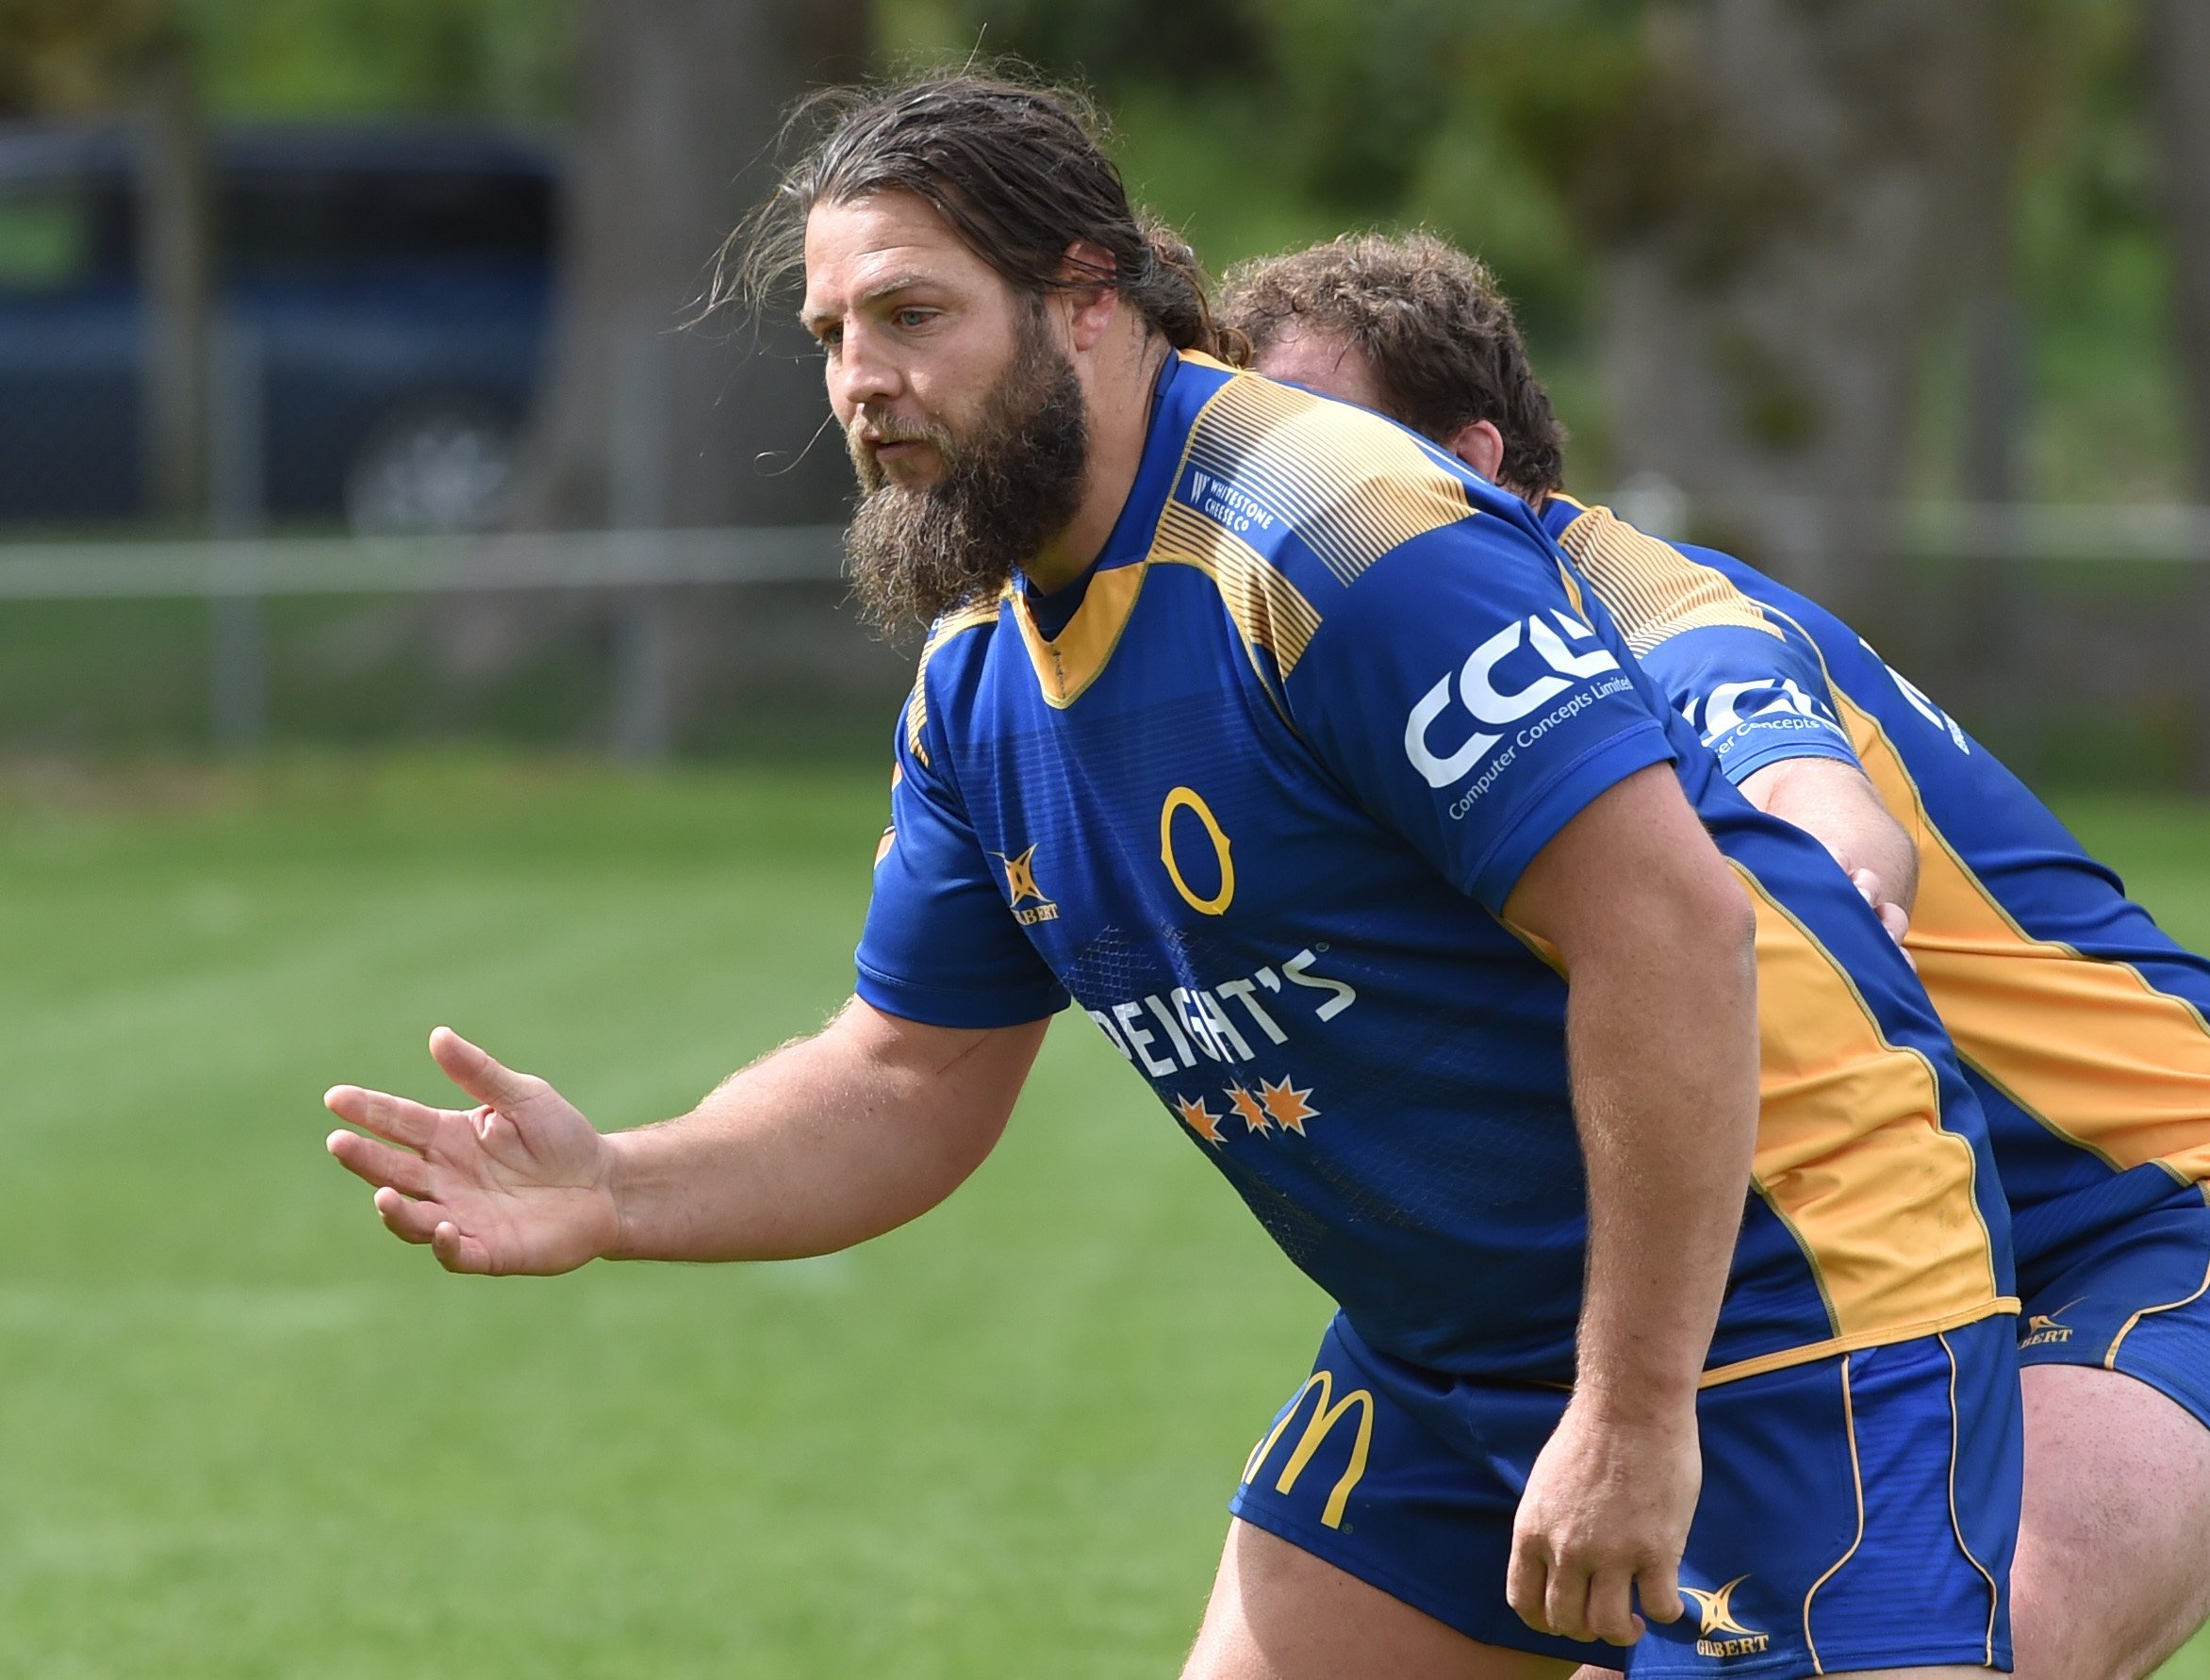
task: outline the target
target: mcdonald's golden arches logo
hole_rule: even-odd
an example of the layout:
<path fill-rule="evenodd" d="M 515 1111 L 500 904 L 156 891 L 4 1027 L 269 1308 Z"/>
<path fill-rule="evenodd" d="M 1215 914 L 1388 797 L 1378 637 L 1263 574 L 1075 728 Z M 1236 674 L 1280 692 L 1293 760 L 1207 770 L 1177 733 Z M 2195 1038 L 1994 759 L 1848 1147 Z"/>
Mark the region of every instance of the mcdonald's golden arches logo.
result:
<path fill-rule="evenodd" d="M 1336 1482 L 1322 1510 L 1323 1525 L 1341 1529 L 1348 1499 L 1366 1471 L 1373 1429 L 1374 1403 L 1370 1390 L 1351 1390 L 1336 1401 L 1331 1372 L 1315 1371 L 1246 1460 L 1242 1478 L 1245 1485 L 1252 1481 L 1304 1405 L 1305 1397 L 1317 1388 L 1319 1396 L 1297 1441 L 1274 1484 L 1277 1493 L 1291 1495 L 1301 1475 L 1335 1426 L 1355 1406 L 1359 1412 L 1357 1430 L 1344 1472 Z"/>

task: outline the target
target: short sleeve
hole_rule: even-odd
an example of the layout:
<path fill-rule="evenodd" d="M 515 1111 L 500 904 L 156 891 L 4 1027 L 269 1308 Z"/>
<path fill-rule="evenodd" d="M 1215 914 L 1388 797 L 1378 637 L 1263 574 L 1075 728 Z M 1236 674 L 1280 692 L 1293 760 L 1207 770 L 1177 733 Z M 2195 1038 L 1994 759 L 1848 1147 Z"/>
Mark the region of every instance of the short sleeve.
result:
<path fill-rule="evenodd" d="M 983 849 L 941 766 L 943 750 L 917 749 L 900 723 L 889 823 L 880 845 L 872 896 L 856 958 L 858 996 L 886 1013 L 942 1027 L 982 1028 L 1015 1025 L 1047 1017 L 1064 1008 L 1069 998 L 1009 911 L 999 868 Z"/>
<path fill-rule="evenodd" d="M 1331 602 L 1324 622 L 1285 684 L 1293 720 L 1320 760 L 1377 818 L 1397 831 L 1463 892 L 1498 913 L 1529 862 L 1584 806 L 1633 772 L 1674 758 L 1653 690 L 1646 690 L 1608 620 L 1586 615 L 1551 546 L 1503 519 L 1483 515 L 1425 535 L 1387 553 Z"/>
<path fill-rule="evenodd" d="M 1803 633 L 1785 621 L 1775 625 L 1778 635 L 1735 627 L 1690 628 L 1669 637 L 1641 656 L 1643 667 L 1712 750 L 1728 779 L 1738 784 L 1757 770 L 1788 759 L 1816 757 L 1857 765 L 1857 755 L 1835 708 L 1822 660 Z"/>

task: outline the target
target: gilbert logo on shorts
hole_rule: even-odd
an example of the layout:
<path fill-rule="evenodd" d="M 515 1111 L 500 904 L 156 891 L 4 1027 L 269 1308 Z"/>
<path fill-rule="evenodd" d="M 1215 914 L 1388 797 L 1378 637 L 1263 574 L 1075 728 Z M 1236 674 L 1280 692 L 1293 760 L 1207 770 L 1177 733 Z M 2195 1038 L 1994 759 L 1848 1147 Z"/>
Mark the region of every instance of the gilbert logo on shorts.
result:
<path fill-rule="evenodd" d="M 1770 1634 L 1746 1627 L 1736 1619 L 1731 1608 L 1732 1593 L 1749 1577 L 1746 1573 L 1709 1592 L 1683 1584 L 1679 1591 L 1696 1604 L 1701 1615 L 1700 1636 L 1695 1646 L 1698 1655 L 1724 1658 L 1761 1653 L 1770 1648 Z"/>
<path fill-rule="evenodd" d="M 2060 1316 L 2086 1298 L 2083 1295 L 2046 1314 L 2037 1313 L 2029 1315 L 2026 1330 L 2019 1344 L 2021 1349 L 2068 1342 L 2073 1335 L 2073 1327 L 2060 1323 Z"/>
<path fill-rule="evenodd" d="M 1016 920 L 1025 926 L 1059 919 L 1059 905 L 1046 898 L 1037 885 L 1033 870 L 1033 861 L 1037 847 L 1032 845 L 1016 857 L 997 853 L 1006 877 L 1010 906 Z"/>

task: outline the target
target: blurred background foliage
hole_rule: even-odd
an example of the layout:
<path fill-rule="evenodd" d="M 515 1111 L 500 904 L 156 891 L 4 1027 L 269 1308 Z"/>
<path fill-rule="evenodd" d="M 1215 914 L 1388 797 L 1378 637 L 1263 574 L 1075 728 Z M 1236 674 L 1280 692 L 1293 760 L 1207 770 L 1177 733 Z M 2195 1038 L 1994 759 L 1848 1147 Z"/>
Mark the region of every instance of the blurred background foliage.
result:
<path fill-rule="evenodd" d="M 1653 108 L 1647 25 L 1666 0 L 876 0 L 877 58 L 895 65 L 1008 52 L 1089 83 L 1107 101 L 1130 184 L 1190 234 L 1214 267 L 1360 225 L 1422 222 L 1478 250 L 1505 279 L 1595 479 L 1608 477 L 1607 423 L 1592 380 L 1593 250 L 1651 214 L 1681 149 L 1681 115 Z M 2013 225 L 2019 302 L 2031 350 L 2024 493 L 2052 501 L 2187 496 L 2187 454 L 2167 324 L 2170 257 L 2159 218 L 2136 8 L 2125 0 L 2006 0 L 2006 111 L 2018 157 Z M 483 114 L 559 131 L 576 115 L 578 0 L 0 0 L 0 109 L 67 109 L 99 102 L 115 60 L 154 29 L 178 28 L 192 41 L 209 110 L 239 118 L 406 113 Z M 1954 492 L 1960 353 L 1953 321 L 1934 321 L 1909 488 L 1923 496 Z"/>
<path fill-rule="evenodd" d="M 1915 555 L 1882 520 L 1902 501 L 2196 503 L 2210 496 L 2210 291 L 2190 305 L 2175 253 L 2173 158 L 2190 155 L 2210 239 L 2210 143 L 2176 143 L 2163 63 L 2186 59 L 2191 0 L 0 0 L 0 116 L 128 107 L 149 60 L 184 60 L 210 121 L 452 115 L 506 122 L 565 142 L 576 192 L 553 353 L 533 419 L 523 527 L 833 521 L 848 488 L 832 452 L 805 451 L 819 407 L 802 346 L 668 329 L 705 279 L 714 239 L 765 186 L 761 158 L 776 112 L 812 78 L 1014 56 L 1093 88 L 1112 115 L 1113 149 L 1135 193 L 1186 233 L 1213 269 L 1361 226 L 1428 225 L 1484 255 L 1517 303 L 1537 362 L 1574 436 L 1568 483 L 1584 494 L 1656 478 L 1686 489 L 1698 515 L 1682 531 L 1735 549 L 1852 617 L 2029 769 L 2210 782 L 2210 678 L 2189 683 L 2210 618 L 2209 568 L 2103 566 L 2092 552 L 2004 570 Z M 621 368 L 646 345 L 667 399 L 666 482 L 622 508 Z M 2086 664 L 2148 672 L 2129 689 L 2037 693 L 2017 673 Z M 571 655 L 587 667 L 614 638 L 596 618 Z M 1794 504 L 1783 517 L 1723 511 L 1756 496 Z M 2094 651 L 2073 654 L 2083 609 L 2097 615 Z M 1990 615 L 1990 590 L 2025 603 Z"/>

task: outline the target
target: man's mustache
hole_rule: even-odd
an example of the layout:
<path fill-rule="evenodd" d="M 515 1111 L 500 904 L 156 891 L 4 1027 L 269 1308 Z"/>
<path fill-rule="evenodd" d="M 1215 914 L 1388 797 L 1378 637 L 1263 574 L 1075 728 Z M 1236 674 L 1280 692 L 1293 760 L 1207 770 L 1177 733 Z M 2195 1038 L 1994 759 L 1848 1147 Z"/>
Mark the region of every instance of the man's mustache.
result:
<path fill-rule="evenodd" d="M 871 420 L 857 415 L 847 428 L 848 445 L 856 454 L 866 446 L 911 443 L 929 443 L 945 451 L 953 441 L 948 428 L 922 421 Z"/>

